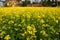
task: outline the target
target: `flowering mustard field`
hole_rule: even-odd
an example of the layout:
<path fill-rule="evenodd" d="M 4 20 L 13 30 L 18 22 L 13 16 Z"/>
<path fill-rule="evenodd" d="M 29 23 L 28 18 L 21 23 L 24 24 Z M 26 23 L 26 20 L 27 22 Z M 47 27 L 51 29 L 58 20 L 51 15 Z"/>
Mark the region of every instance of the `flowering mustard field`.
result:
<path fill-rule="evenodd" d="M 55 8 L 50 7 L 52 8 L 46 7 L 48 8 L 44 7 L 31 7 L 33 8 L 27 7 L 28 8 L 24 7 L 25 8 L 21 7 L 14 7 L 16 8 L 12 7 L 14 8 L 10 7 L 11 8 L 7 7 L 9 8 L 0 8 L 0 40 L 59 40 L 60 24 L 60 8 L 54 7 Z"/>

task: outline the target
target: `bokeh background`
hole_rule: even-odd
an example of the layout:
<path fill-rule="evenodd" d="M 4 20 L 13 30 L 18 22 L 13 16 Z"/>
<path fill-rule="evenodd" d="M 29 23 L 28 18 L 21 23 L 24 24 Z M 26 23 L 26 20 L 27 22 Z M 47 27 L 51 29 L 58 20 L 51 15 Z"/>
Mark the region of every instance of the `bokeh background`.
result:
<path fill-rule="evenodd" d="M 21 6 L 33 7 L 32 6 L 36 7 L 40 7 L 44 6 L 49 7 L 47 6 L 52 7 L 60 6 L 60 0 L 0 0 L 0 6 L 3 7 L 11 7 L 16 6 L 14 7 L 18 6 L 22 7 Z"/>

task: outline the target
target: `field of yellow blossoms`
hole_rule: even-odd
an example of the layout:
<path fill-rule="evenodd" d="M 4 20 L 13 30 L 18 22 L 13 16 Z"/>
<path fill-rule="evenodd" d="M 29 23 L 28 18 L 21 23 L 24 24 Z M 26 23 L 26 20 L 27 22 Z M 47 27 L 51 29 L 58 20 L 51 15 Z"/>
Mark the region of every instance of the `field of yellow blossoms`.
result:
<path fill-rule="evenodd" d="M 21 7 L 7 7 L 9 8 L 5 7 L 6 8 L 2 7 L 4 8 L 0 8 L 0 40 L 60 40 L 59 38 L 60 34 L 59 35 L 60 31 L 60 8 L 56 7 L 31 7 L 33 8 L 29 7 L 23 7 L 25 8 Z"/>

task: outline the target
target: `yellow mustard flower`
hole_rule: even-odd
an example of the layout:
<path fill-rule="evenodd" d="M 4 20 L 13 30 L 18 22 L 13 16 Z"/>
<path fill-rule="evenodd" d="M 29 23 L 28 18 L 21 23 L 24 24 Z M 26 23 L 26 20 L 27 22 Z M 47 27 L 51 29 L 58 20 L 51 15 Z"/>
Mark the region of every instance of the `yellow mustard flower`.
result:
<path fill-rule="evenodd" d="M 15 28 L 17 25 L 17 23 L 15 23 L 14 26 Z"/>
<path fill-rule="evenodd" d="M 44 40 L 42 39 L 40 38 L 40 40 Z"/>
<path fill-rule="evenodd" d="M 56 20 L 54 21 L 57 23 L 60 21 Z"/>
<path fill-rule="evenodd" d="M 10 40 L 11 39 L 10 35 L 6 35 L 4 39 L 6 40 Z"/>
<path fill-rule="evenodd" d="M 18 24 L 18 26 L 21 26 L 21 24 Z"/>
<path fill-rule="evenodd" d="M 27 29 L 30 30 L 33 28 L 31 26 L 27 26 Z"/>
<path fill-rule="evenodd" d="M 27 36 L 27 40 L 30 40 L 29 36 L 28 38 Z"/>
<path fill-rule="evenodd" d="M 44 23 L 46 22 L 42 19 L 41 18 L 40 23 Z"/>
<path fill-rule="evenodd" d="M 15 21 L 11 20 L 7 23 L 9 24 L 13 24 L 14 22 Z"/>
<path fill-rule="evenodd" d="M 47 37 L 48 35 L 45 30 L 43 30 L 39 32 L 44 36 Z"/>
<path fill-rule="evenodd" d="M 4 34 L 6 34 L 5 30 L 4 32 L 3 30 L 0 34 L 0 38 L 3 38 Z"/>

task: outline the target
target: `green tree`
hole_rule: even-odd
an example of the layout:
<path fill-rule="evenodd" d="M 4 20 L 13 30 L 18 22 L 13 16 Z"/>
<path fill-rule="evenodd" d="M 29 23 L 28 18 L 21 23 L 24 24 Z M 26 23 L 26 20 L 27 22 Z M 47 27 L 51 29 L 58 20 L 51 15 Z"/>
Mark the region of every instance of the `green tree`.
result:
<path fill-rule="evenodd" d="M 27 6 L 27 0 L 26 0 L 22 2 L 22 6 Z"/>
<path fill-rule="evenodd" d="M 44 5 L 46 5 L 46 0 L 41 0 L 42 5 L 46 6 Z"/>

